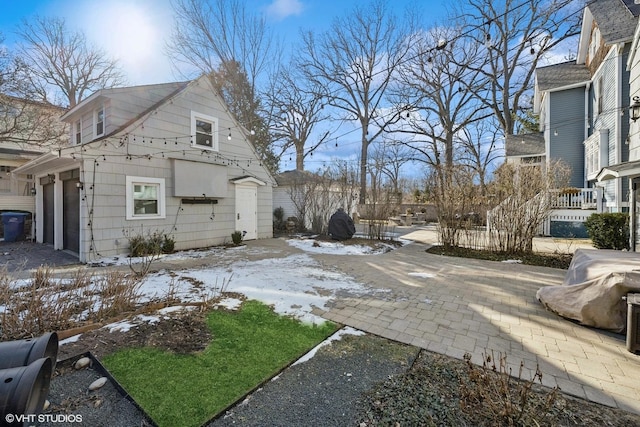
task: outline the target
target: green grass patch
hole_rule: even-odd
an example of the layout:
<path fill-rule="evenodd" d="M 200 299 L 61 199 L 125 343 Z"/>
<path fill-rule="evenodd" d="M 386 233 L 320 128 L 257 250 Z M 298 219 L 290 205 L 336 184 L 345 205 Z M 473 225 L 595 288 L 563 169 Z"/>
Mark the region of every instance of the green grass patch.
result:
<path fill-rule="evenodd" d="M 207 315 L 207 323 L 213 334 L 213 340 L 202 353 L 191 355 L 181 355 L 149 348 L 124 349 L 105 357 L 103 363 L 116 379 L 160 426 L 199 426 L 323 340 L 337 329 L 336 325 L 328 322 L 320 326 L 305 325 L 294 319 L 277 315 L 268 306 L 256 301 L 246 301 L 238 312 L 213 311 Z"/>

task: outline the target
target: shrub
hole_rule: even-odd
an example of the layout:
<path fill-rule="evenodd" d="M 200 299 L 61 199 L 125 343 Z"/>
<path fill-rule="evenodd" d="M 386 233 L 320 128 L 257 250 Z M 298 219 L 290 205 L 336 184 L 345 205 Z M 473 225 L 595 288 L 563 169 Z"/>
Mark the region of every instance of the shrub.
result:
<path fill-rule="evenodd" d="M 479 367 L 471 362 L 471 356 L 468 352 L 464 356 L 468 369 L 468 378 L 460 382 L 460 407 L 463 412 L 492 421 L 491 425 L 518 426 L 533 426 L 548 425 L 544 418 L 552 413 L 558 394 L 558 387 L 548 390 L 538 389 L 543 398 L 539 398 L 534 387 L 538 383 L 542 384 L 542 373 L 537 366 L 530 379 L 522 378 L 525 371 L 524 362 L 521 362 L 517 377 L 513 376 L 512 368 L 507 364 L 506 355 L 499 354 L 497 362 L 492 351 L 491 355 L 483 355 L 483 366 Z"/>
<path fill-rule="evenodd" d="M 273 216 L 274 214 L 274 227 L 276 231 L 280 231 L 284 230 L 285 226 L 284 219 L 284 209 L 281 207 L 277 207 L 279 208 L 274 209 Z"/>
<path fill-rule="evenodd" d="M 243 238 L 243 233 L 240 231 L 234 231 L 231 235 L 232 240 L 235 246 L 239 245 L 242 242 Z"/>
<path fill-rule="evenodd" d="M 156 231 L 156 232 L 146 235 L 139 234 L 126 236 L 129 242 L 130 254 L 131 257 L 140 257 L 171 253 L 174 251 L 175 241 L 172 237 L 163 233 Z"/>
<path fill-rule="evenodd" d="M 39 267 L 33 274 L 31 278 L 18 281 L 11 278 L 5 268 L 0 268 L 0 304 L 3 308 L 0 314 L 0 340 L 8 340 L 29 338 L 53 330 L 62 330 L 103 321 L 137 309 L 141 283 L 136 276 L 114 271 L 98 277 L 85 270 L 78 269 L 73 277 L 63 279 L 54 277 L 54 272 L 49 266 Z"/>
<path fill-rule="evenodd" d="M 173 253 L 175 246 L 175 240 L 171 237 L 165 234 L 163 237 L 162 248 L 162 252 L 166 254 Z"/>
<path fill-rule="evenodd" d="M 175 244 L 175 240 L 162 232 L 156 231 L 152 233 L 148 232 L 145 234 L 142 228 L 139 234 L 131 230 L 123 230 L 124 235 L 128 239 L 130 252 L 129 265 L 132 271 L 139 277 L 144 277 L 149 270 L 153 262 L 161 256 L 161 254 L 172 252 Z M 140 258 L 139 267 L 135 267 L 131 258 Z"/>
<path fill-rule="evenodd" d="M 599 249 L 612 249 L 621 250 L 630 248 L 629 241 L 629 216 L 625 213 L 601 213 L 597 214 L 592 214 L 585 222 L 585 226 L 594 246 Z"/>

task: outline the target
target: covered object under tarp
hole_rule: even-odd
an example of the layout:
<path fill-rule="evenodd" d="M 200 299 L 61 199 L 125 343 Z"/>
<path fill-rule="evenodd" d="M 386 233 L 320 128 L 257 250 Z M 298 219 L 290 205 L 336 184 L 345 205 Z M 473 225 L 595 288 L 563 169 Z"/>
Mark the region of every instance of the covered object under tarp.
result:
<path fill-rule="evenodd" d="M 633 252 L 625 252 L 610 250 L 578 249 L 574 255 L 564 280 L 562 286 L 550 286 L 539 289 L 536 295 L 537 299 L 548 309 L 562 316 L 576 321 L 584 325 L 619 332 L 625 331 L 626 323 L 627 304 L 621 299 L 629 293 L 640 293 L 640 254 Z"/>

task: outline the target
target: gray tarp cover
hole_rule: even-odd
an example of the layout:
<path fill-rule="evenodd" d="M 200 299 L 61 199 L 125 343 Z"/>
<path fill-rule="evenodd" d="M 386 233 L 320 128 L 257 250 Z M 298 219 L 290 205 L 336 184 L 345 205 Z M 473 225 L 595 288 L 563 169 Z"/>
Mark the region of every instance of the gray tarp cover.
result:
<path fill-rule="evenodd" d="M 345 211 L 339 208 L 331 217 L 329 221 L 328 228 L 328 233 L 333 239 L 343 241 L 352 238 L 356 231 L 355 226 L 353 221 Z"/>
<path fill-rule="evenodd" d="M 584 325 L 620 332 L 626 328 L 627 303 L 621 299 L 628 293 L 640 292 L 640 254 L 633 252 L 626 252 L 611 250 L 577 249 L 574 255 L 564 280 L 562 286 L 550 286 L 539 289 L 536 295 L 537 299 L 548 309 L 566 318 L 572 319 Z"/>

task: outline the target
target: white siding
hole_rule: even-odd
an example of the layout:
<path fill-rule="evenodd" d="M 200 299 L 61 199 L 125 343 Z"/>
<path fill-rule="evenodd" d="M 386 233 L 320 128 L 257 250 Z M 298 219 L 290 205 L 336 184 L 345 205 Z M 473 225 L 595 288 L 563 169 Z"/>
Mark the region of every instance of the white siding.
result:
<path fill-rule="evenodd" d="M 256 158 L 255 153 L 206 81 L 201 79 L 167 102 L 127 129 L 128 137 L 122 135 L 85 146 L 86 152 L 77 147 L 73 155 L 77 158 L 82 158 L 81 179 L 84 183 L 84 196 L 81 202 L 81 227 L 85 227 L 81 244 L 81 260 L 88 261 L 102 257 L 128 253 L 127 234 L 146 234 L 158 231 L 172 236 L 176 241 L 175 249 L 180 250 L 218 245 L 230 241 L 230 237 L 235 228 L 235 186 L 230 179 L 251 175 L 268 184 L 258 187 L 258 238 L 272 237 L 272 178 Z M 218 183 L 221 196 L 216 198 L 217 204 L 184 204 L 181 198 L 175 198 L 172 159 L 178 159 L 213 164 L 226 169 L 227 180 Z M 166 217 L 162 219 L 125 220 L 126 208 L 125 184 L 126 176 L 165 178 Z M 224 135 L 220 140 L 219 157 L 212 152 L 204 152 L 191 146 L 190 130 L 191 110 L 218 118 Z M 107 127 L 114 119 L 113 114 L 117 111 L 119 122 L 127 118 L 127 104 L 134 110 L 135 98 L 131 97 L 128 102 L 115 108 L 115 102 L 108 103 Z M 232 129 L 232 140 L 227 140 L 228 128 Z"/>

